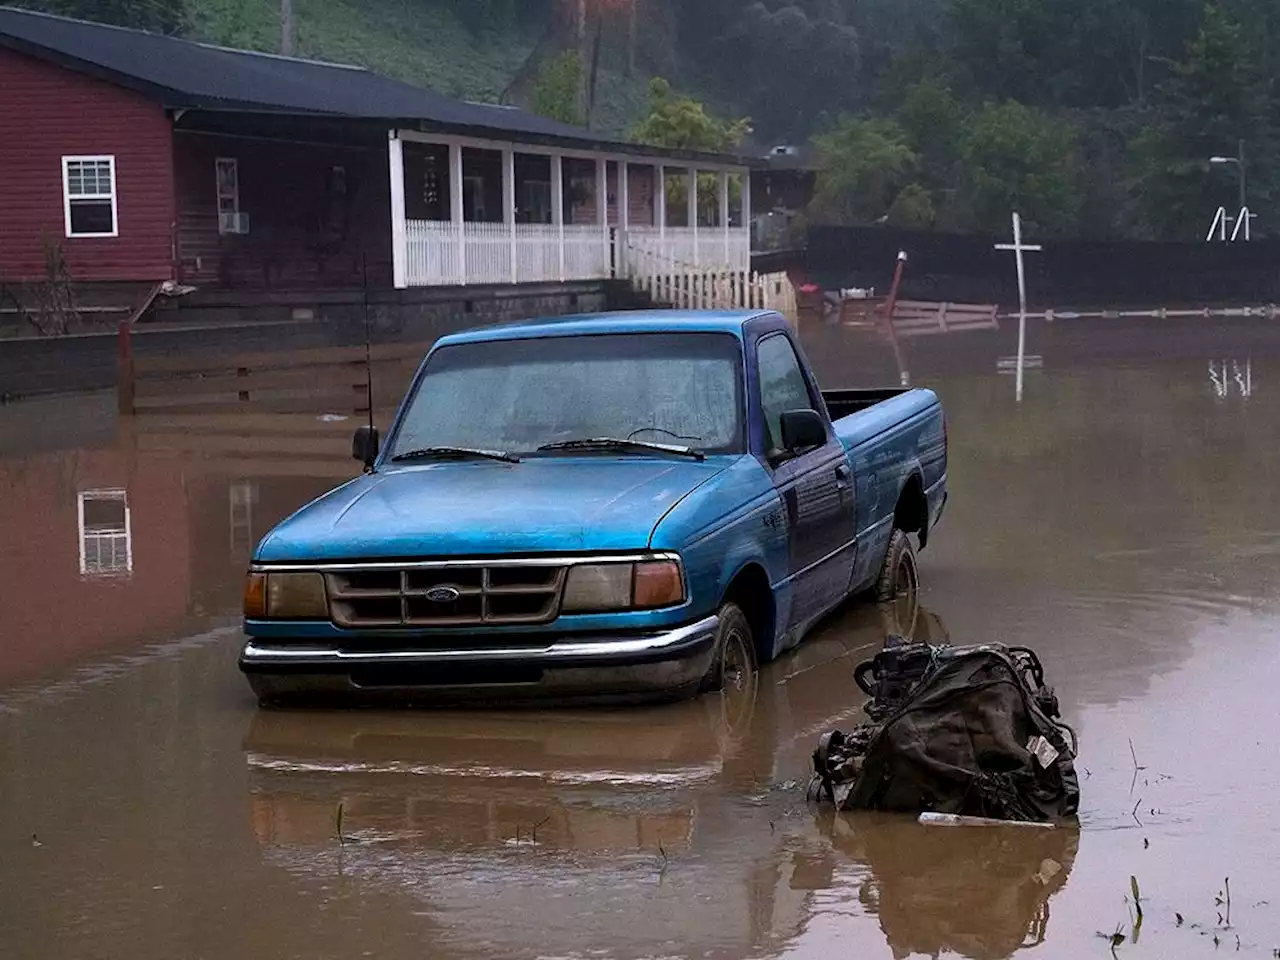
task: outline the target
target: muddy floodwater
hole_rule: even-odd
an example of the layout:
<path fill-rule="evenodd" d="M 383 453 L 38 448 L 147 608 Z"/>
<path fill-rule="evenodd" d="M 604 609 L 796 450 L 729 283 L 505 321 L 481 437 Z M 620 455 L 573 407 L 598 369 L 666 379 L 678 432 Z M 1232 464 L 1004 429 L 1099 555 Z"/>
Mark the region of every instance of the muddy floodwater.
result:
<path fill-rule="evenodd" d="M 920 609 L 848 608 L 744 692 L 655 709 L 548 713 L 259 712 L 235 666 L 240 581 L 253 544 L 276 520 L 352 472 L 342 454 L 350 424 L 213 426 L 185 423 L 121 432 L 109 416 L 110 397 L 38 401 L 0 409 L 0 958 L 49 958 L 743 958 L 1109 956 L 1118 931 L 1117 957 L 1274 956 L 1280 933 L 1280 349 L 1224 358 L 1208 334 L 1199 359 L 1141 360 L 1032 371 L 1021 408 L 995 365 L 923 380 L 940 391 L 949 412 L 951 504 L 922 561 Z M 834 815 L 805 804 L 811 752 L 821 732 L 858 722 L 862 701 L 851 672 L 892 631 L 959 643 L 995 640 L 1034 646 L 1081 740 L 1081 827 L 1057 832 L 937 829 L 894 817 Z M 1138 882 L 1144 920 L 1134 943 L 1131 876 Z"/>

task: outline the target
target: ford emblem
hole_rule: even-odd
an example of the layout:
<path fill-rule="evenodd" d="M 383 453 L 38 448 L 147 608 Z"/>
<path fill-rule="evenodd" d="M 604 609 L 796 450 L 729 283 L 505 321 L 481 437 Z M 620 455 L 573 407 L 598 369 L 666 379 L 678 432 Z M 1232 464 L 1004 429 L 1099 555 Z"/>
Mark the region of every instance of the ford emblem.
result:
<path fill-rule="evenodd" d="M 459 599 L 460 595 L 460 591 L 454 587 L 448 586 L 436 586 L 426 592 L 425 597 L 430 601 L 438 603 L 450 603 Z"/>

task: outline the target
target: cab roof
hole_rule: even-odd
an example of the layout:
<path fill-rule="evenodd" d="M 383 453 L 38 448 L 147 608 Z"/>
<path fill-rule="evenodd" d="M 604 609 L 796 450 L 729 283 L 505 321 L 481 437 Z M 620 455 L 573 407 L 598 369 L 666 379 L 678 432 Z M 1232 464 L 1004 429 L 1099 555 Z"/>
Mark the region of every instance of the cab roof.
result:
<path fill-rule="evenodd" d="M 702 333 L 726 333 L 741 338 L 748 323 L 758 319 L 775 318 L 780 325 L 786 321 L 774 311 L 760 310 L 692 311 L 688 310 L 643 310 L 584 314 L 523 320 L 478 328 L 446 336 L 437 341 L 436 347 L 501 340 L 528 339 L 581 335 L 697 332 Z"/>

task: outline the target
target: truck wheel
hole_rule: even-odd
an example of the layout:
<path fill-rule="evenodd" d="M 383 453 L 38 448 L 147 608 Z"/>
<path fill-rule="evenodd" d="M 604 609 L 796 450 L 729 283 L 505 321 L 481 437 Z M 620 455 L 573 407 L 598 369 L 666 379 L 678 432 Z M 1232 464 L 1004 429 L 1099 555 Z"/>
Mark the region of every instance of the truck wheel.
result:
<path fill-rule="evenodd" d="M 736 689 L 750 683 L 757 668 L 757 663 L 753 635 L 750 624 L 742 610 L 736 604 L 726 603 L 719 611 L 720 624 L 716 640 L 715 655 L 711 666 L 698 691 L 704 693 L 730 688 Z"/>
<path fill-rule="evenodd" d="M 882 568 L 875 587 L 875 600 L 881 603 L 890 603 L 909 593 L 913 595 L 917 592 L 919 585 L 918 571 L 914 549 L 907 533 L 899 529 L 895 529 L 891 537 Z"/>

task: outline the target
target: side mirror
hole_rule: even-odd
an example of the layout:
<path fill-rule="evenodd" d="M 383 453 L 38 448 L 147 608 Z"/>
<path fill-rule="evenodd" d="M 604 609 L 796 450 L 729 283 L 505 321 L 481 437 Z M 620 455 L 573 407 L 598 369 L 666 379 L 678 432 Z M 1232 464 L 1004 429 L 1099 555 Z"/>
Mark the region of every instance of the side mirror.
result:
<path fill-rule="evenodd" d="M 820 447 L 826 444 L 828 437 L 825 423 L 817 411 L 810 409 L 802 409 L 782 412 L 780 423 L 782 444 L 785 451 L 793 452 Z"/>
<path fill-rule="evenodd" d="M 380 436 L 376 427 L 366 425 L 358 427 L 352 440 L 352 457 L 356 460 L 361 462 L 367 467 L 372 467 L 380 452 Z"/>

